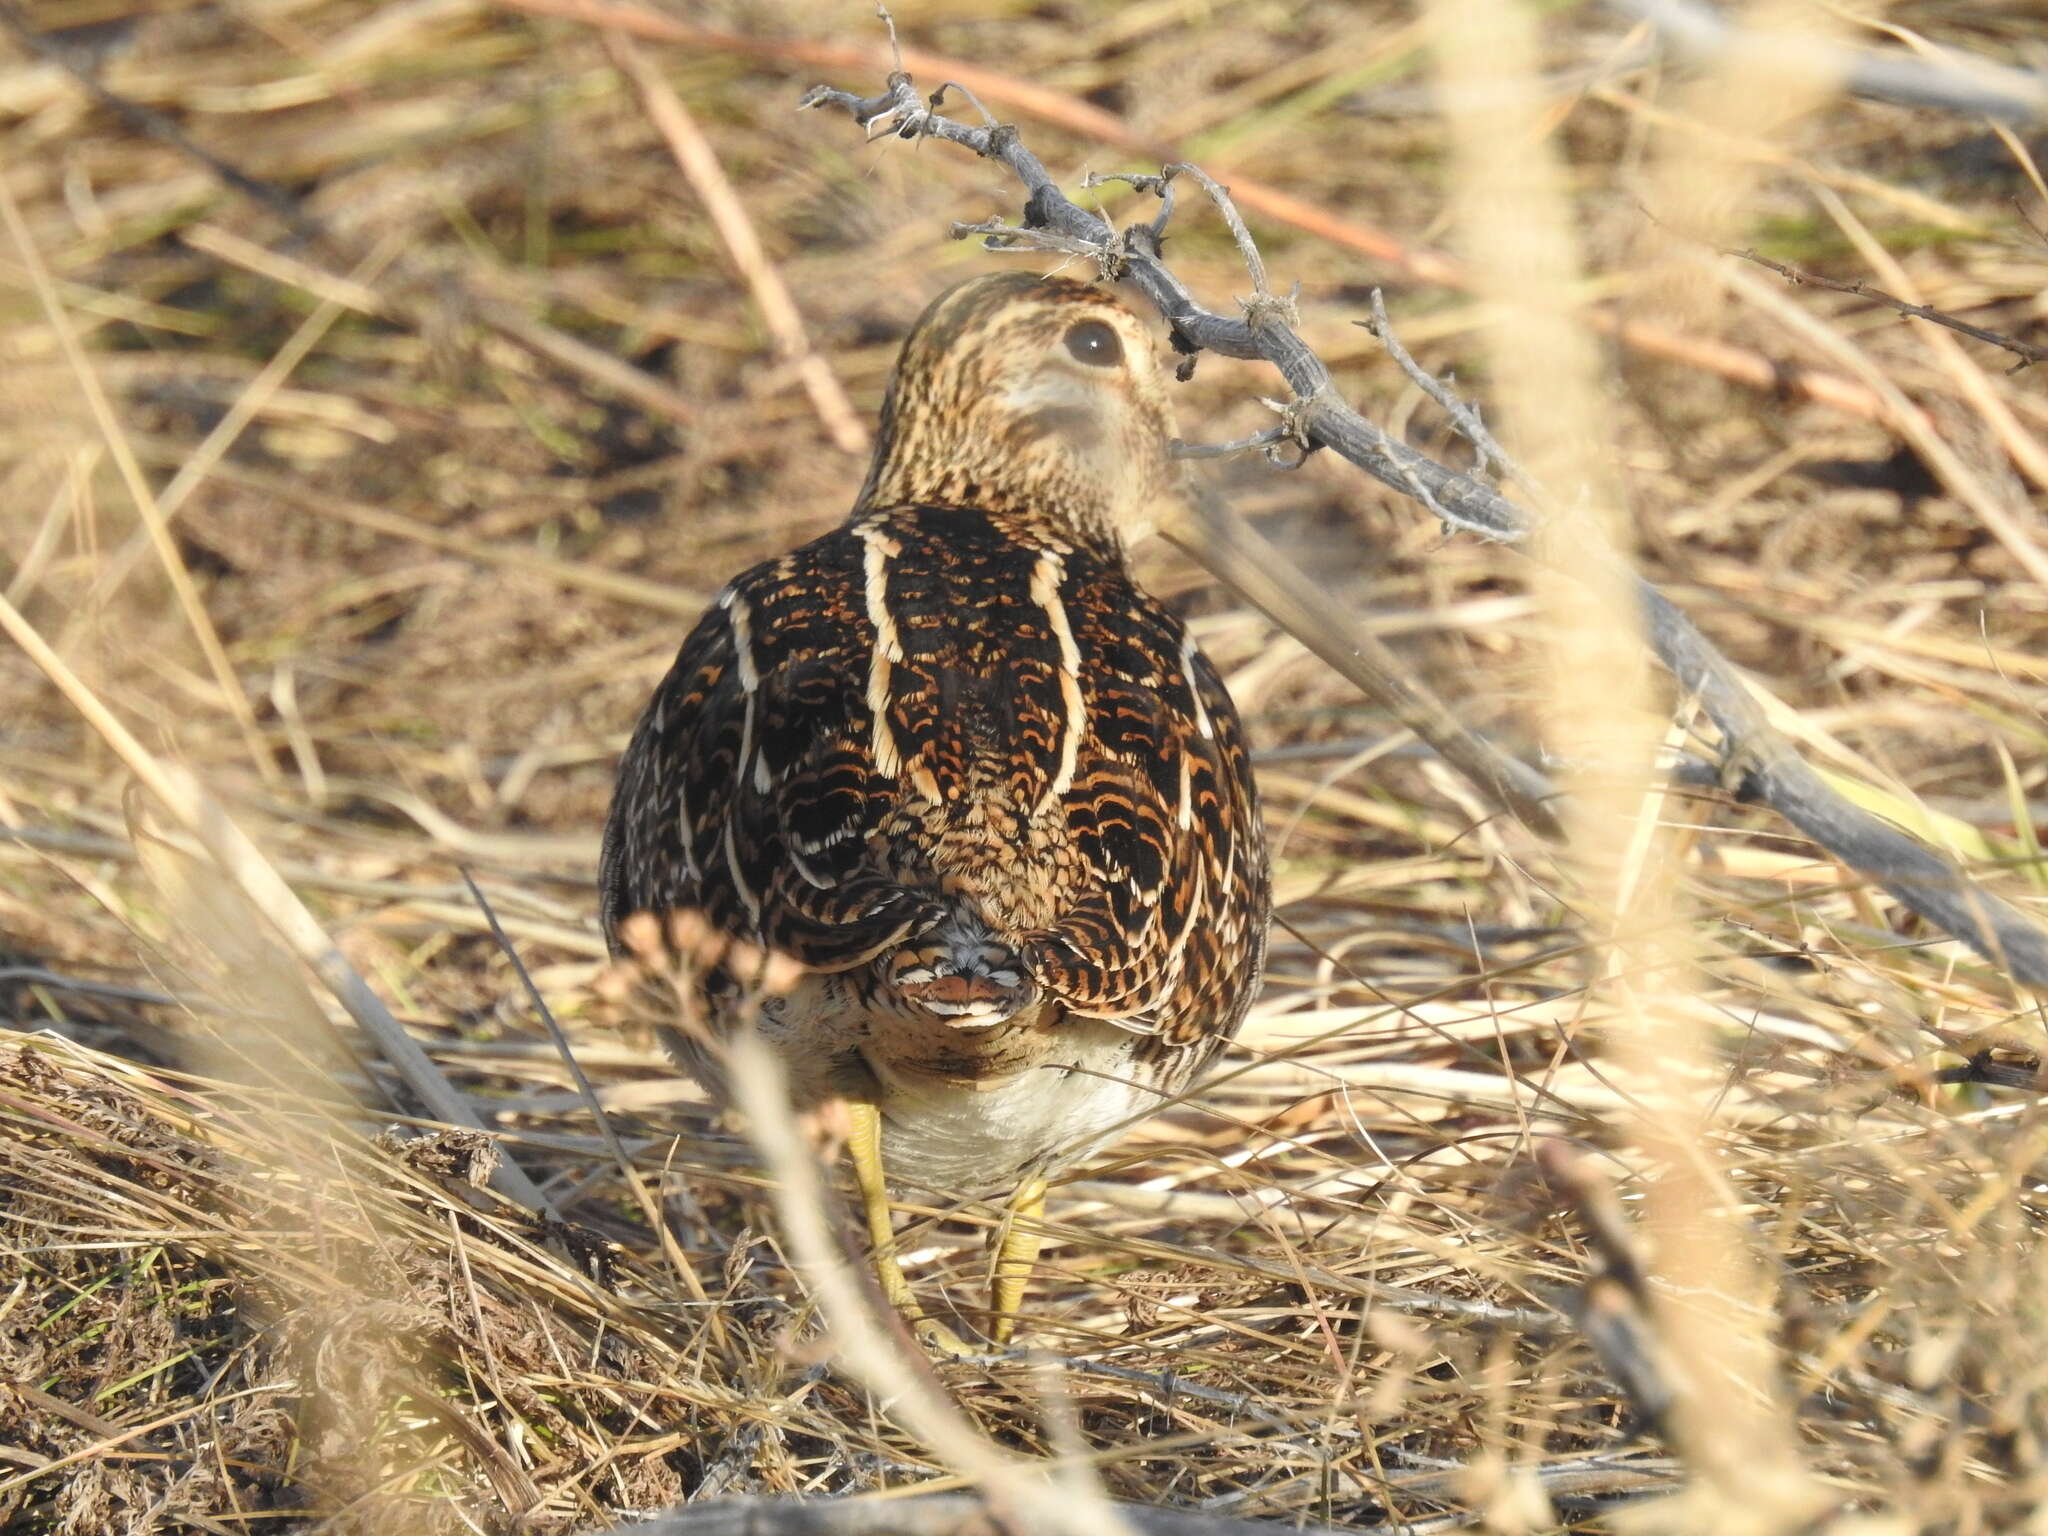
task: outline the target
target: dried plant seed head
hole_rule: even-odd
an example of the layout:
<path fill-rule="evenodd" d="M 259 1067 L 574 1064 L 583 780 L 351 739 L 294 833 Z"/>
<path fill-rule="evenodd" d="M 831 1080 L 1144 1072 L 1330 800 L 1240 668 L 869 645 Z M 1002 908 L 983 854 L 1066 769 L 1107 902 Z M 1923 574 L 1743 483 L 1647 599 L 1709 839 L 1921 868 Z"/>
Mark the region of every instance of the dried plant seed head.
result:
<path fill-rule="evenodd" d="M 859 504 L 864 508 L 917 505 L 958 506 L 992 512 L 1028 512 L 1055 525 L 1069 540 L 1101 546 L 1127 546 L 1150 533 L 1162 516 L 1177 478 L 1169 453 L 1173 424 L 1164 379 L 1155 364 L 1155 345 L 1137 316 L 1106 289 L 1069 279 L 1010 272 L 975 279 L 942 295 L 926 310 L 906 340 L 885 401 L 876 456 Z"/>

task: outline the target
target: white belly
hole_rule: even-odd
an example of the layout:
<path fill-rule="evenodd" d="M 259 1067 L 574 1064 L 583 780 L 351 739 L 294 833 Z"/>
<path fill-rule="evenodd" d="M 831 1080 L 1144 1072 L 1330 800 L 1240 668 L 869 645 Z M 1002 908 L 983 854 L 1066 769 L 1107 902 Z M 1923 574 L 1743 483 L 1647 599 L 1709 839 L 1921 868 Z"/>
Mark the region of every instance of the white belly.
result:
<path fill-rule="evenodd" d="M 1052 1170 L 1085 1157 L 1165 1102 L 1158 1092 L 1133 1081 L 1132 1060 L 1143 1038 L 1095 1020 L 1069 1019 L 1058 1028 L 1056 1042 L 1042 1062 L 994 1083 L 969 1084 L 867 1059 L 880 1087 L 879 1106 L 884 1122 L 883 1164 L 893 1180 L 967 1195 L 1014 1187 L 1028 1172 Z"/>
<path fill-rule="evenodd" d="M 1099 1021 L 1073 1017 L 1032 1035 L 1024 1063 L 970 1077 L 918 1067 L 998 1043 L 996 1034 L 934 1019 L 917 1028 L 900 1019 L 865 1017 L 854 1009 L 841 977 L 821 975 L 762 1005 L 753 1020 L 783 1063 L 793 1104 L 805 1109 L 838 1097 L 873 1099 L 883 1116 L 883 1162 L 893 1184 L 924 1190 L 976 1195 L 1011 1189 L 1029 1172 L 1054 1170 L 1085 1157 L 1164 1104 L 1165 1094 L 1141 1084 L 1159 1079 L 1157 1060 L 1136 1064 L 1151 1042 L 1147 1038 Z M 662 1029 L 669 1051 L 717 1098 L 730 1102 L 716 1057 L 677 1029 Z"/>

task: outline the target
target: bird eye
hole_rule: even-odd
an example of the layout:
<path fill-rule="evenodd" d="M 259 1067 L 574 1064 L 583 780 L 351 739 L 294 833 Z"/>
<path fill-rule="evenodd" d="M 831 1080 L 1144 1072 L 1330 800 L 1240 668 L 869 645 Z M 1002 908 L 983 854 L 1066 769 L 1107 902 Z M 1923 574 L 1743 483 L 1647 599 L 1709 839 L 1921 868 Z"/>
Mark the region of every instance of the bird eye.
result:
<path fill-rule="evenodd" d="M 1090 320 L 1077 323 L 1067 330 L 1064 340 L 1069 354 L 1082 363 L 1100 367 L 1112 367 L 1122 362 L 1123 350 L 1120 338 L 1111 326 L 1099 320 Z"/>

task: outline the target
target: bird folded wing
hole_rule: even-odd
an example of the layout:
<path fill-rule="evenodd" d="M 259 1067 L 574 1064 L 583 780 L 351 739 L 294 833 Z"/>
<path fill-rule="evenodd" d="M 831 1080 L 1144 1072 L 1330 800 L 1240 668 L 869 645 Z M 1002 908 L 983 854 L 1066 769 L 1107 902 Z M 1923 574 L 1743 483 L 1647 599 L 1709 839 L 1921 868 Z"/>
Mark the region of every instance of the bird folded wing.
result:
<path fill-rule="evenodd" d="M 1076 1011 L 1186 1046 L 1227 1036 L 1237 1025 L 1244 989 L 1230 985 L 1235 975 L 1259 962 L 1264 942 L 1242 915 L 1263 908 L 1267 873 L 1245 744 L 1234 709 L 1212 666 L 1163 611 L 1137 615 L 1087 601 L 1084 593 L 1074 607 L 1090 617 L 1075 627 L 1081 649 L 1099 663 L 1088 670 L 1090 730 L 1065 806 L 1072 844 L 1087 869 L 1064 921 L 1025 947 L 1037 980 Z"/>
<path fill-rule="evenodd" d="M 881 814 L 889 786 L 876 780 L 842 680 L 861 637 L 815 600 L 798 610 L 784 559 L 740 578 L 690 633 L 625 756 L 602 878 L 606 931 L 634 911 L 698 910 L 720 932 L 757 942 L 814 970 L 835 971 L 861 965 L 939 917 L 941 904 L 866 867 L 866 834 Z"/>

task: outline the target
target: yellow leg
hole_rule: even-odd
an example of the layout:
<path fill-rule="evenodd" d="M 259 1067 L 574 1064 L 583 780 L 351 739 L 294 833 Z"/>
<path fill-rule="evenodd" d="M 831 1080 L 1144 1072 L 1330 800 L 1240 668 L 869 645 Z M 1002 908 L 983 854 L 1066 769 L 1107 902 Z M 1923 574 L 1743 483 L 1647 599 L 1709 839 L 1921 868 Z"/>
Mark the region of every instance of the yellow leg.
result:
<path fill-rule="evenodd" d="M 991 1336 L 997 1345 L 1006 1345 L 1013 1334 L 1021 1301 L 1043 1241 L 1042 1222 L 1047 1181 L 1033 1174 L 1012 1194 L 999 1232 L 998 1249 L 993 1272 Z"/>
<path fill-rule="evenodd" d="M 878 1109 L 872 1104 L 856 1102 L 851 1105 L 852 1123 L 848 1146 L 871 1243 L 871 1263 L 887 1301 L 909 1321 L 920 1339 L 940 1353 L 962 1356 L 980 1353 L 935 1319 L 923 1315 L 899 1262 L 887 1194 L 881 1151 L 881 1121 Z"/>

